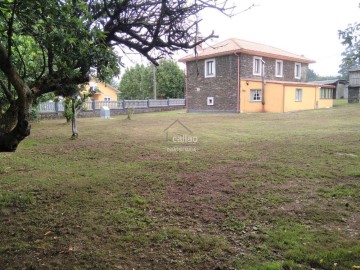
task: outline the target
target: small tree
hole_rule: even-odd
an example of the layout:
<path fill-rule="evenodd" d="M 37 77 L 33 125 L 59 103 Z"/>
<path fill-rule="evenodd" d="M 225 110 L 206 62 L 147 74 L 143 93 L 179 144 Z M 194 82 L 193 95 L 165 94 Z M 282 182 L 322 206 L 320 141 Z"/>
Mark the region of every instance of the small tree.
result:
<path fill-rule="evenodd" d="M 77 86 L 76 87 L 77 91 L 76 92 L 73 96 L 64 98 L 63 102 L 64 106 L 64 115 L 68 124 L 71 120 L 72 128 L 72 138 L 74 139 L 78 137 L 77 122 L 77 117 L 83 108 L 86 100 L 90 97 L 94 95 L 96 91 L 91 88 L 90 89 L 89 91 L 79 91 L 84 88 L 81 88 Z"/>
<path fill-rule="evenodd" d="M 78 113 L 82 110 L 83 105 L 86 98 L 85 97 L 81 98 L 77 96 L 78 97 L 71 97 L 71 109 L 72 115 L 71 115 L 72 133 L 72 138 L 74 139 L 78 137 L 77 122 L 77 117 Z"/>
<path fill-rule="evenodd" d="M 72 116 L 72 98 L 68 97 L 66 99 L 65 97 L 62 101 L 64 108 L 64 112 L 63 114 L 65 118 L 67 123 L 70 123 Z"/>

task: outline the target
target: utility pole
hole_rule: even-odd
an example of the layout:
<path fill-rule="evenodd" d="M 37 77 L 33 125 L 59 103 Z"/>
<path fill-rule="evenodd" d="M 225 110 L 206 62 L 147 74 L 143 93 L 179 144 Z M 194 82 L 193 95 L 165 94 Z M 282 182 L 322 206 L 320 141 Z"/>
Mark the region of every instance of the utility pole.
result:
<path fill-rule="evenodd" d="M 153 63 L 153 86 L 154 98 L 156 101 L 157 97 L 157 90 L 156 75 L 156 67 Z"/>
<path fill-rule="evenodd" d="M 264 80 L 265 73 L 264 75 L 265 71 L 265 61 L 261 59 L 261 68 L 262 84 L 262 112 L 265 112 L 265 78 Z"/>

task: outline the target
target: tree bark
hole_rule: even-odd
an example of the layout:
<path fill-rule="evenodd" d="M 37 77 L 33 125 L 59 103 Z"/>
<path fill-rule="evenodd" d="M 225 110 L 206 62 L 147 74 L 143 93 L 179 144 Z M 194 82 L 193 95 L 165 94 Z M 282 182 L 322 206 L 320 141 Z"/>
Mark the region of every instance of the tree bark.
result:
<path fill-rule="evenodd" d="M 30 134 L 31 125 L 29 121 L 30 117 L 30 112 L 33 100 L 33 96 L 31 91 L 27 84 L 22 79 L 17 71 L 13 66 L 8 56 L 5 48 L 0 44 L 0 68 L 16 91 L 17 97 L 15 101 L 13 106 L 9 106 L 16 116 L 15 122 L 11 122 L 13 121 L 10 116 L 11 112 L 7 114 L 1 116 L 0 122 L 7 123 L 4 128 L 0 132 L 0 152 L 12 152 L 16 151 L 18 144 Z M 11 125 L 14 128 L 10 128 Z"/>
<path fill-rule="evenodd" d="M 74 98 L 72 98 L 72 119 L 71 117 L 72 125 L 72 138 L 74 138 L 74 139 L 78 137 L 78 133 L 76 119 L 77 114 L 76 111 L 76 99 Z"/>
<path fill-rule="evenodd" d="M 23 120 L 23 121 L 17 123 L 16 127 L 10 132 L 3 134 L 0 133 L 0 152 L 15 152 L 17 148 L 19 143 L 28 136 L 29 136 L 30 132 L 31 126 L 27 120 Z"/>
<path fill-rule="evenodd" d="M 0 121 L 0 133 L 8 133 L 15 128 L 15 127 L 17 123 L 17 110 L 15 102 L 14 104 L 13 102 L 2 116 L 1 114 Z"/>

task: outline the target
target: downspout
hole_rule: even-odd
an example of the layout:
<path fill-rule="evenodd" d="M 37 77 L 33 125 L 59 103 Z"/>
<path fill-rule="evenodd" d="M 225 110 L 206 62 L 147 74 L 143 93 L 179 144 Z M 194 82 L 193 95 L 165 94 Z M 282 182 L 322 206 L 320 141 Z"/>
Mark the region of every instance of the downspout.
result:
<path fill-rule="evenodd" d="M 237 113 L 240 113 L 240 55 L 236 53 L 235 54 L 237 57 L 237 78 L 238 82 L 237 87 Z"/>
<path fill-rule="evenodd" d="M 285 111 L 285 86 L 283 83 L 283 114 Z"/>
<path fill-rule="evenodd" d="M 185 98 L 186 112 L 189 112 L 188 107 L 188 64 L 186 61 L 186 91 Z"/>
<path fill-rule="evenodd" d="M 262 112 L 265 112 L 265 84 L 264 75 L 265 65 L 265 61 L 261 59 L 262 67 Z"/>

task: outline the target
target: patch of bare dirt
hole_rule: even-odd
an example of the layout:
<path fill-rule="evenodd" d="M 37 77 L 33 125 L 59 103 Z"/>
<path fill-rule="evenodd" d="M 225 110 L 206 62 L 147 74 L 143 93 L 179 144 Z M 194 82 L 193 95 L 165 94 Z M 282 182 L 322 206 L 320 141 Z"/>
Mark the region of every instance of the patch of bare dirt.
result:
<path fill-rule="evenodd" d="M 165 195 L 165 201 L 174 207 L 178 209 L 184 214 L 193 217 L 199 218 L 206 223 L 212 223 L 224 218 L 224 213 L 219 212 L 218 208 L 229 204 L 232 196 L 236 193 L 239 193 L 233 183 L 234 179 L 232 173 L 236 169 L 236 174 L 240 174 L 244 167 L 239 164 L 222 164 L 210 169 L 190 174 L 186 173 L 180 175 L 180 180 L 170 183 L 167 187 Z"/>

